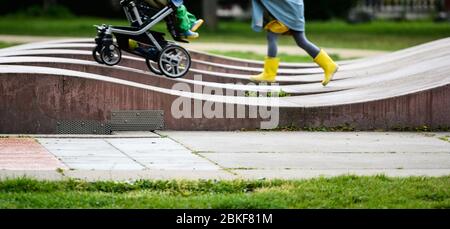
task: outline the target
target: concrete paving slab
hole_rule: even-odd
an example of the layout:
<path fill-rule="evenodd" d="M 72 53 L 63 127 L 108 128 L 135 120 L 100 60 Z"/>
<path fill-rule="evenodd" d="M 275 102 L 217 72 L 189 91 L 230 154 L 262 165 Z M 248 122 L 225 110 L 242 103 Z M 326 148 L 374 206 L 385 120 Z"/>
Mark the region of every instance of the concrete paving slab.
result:
<path fill-rule="evenodd" d="M 127 162 L 127 163 L 122 162 L 110 161 L 105 162 L 99 161 L 85 161 L 81 162 L 77 161 L 75 162 L 71 161 L 66 162 L 71 169 L 82 170 L 103 170 L 107 171 L 112 170 L 135 170 L 142 169 L 142 168 L 143 167 L 138 164 L 132 163 Z"/>
<path fill-rule="evenodd" d="M 121 152 L 103 139 L 62 139 L 40 138 L 38 140 L 43 146 L 67 165 L 70 169 L 91 170 L 112 170 L 116 169 L 125 170 L 135 170 L 144 169 L 144 167 Z"/>
<path fill-rule="evenodd" d="M 382 175 L 393 177 L 423 176 L 432 176 L 436 177 L 443 176 L 448 176 L 450 173 L 450 169 L 429 169 L 425 170 L 407 169 L 340 169 L 318 170 L 303 170 L 299 169 L 289 170 L 272 170 L 233 170 L 234 173 L 237 173 L 237 177 L 244 179 L 307 179 L 321 177 L 331 177 L 347 175 L 369 176 Z"/>
<path fill-rule="evenodd" d="M 93 171 L 89 170 L 68 170 L 61 173 L 54 171 L 22 171 L 0 170 L 0 180 L 19 178 L 25 177 L 40 180 L 47 180 L 58 181 L 68 179 L 80 179 L 88 181 L 102 181 L 106 180 L 117 181 L 133 181 L 146 179 L 157 180 L 169 180 L 167 179 L 184 180 L 213 179 L 228 180 L 236 179 L 238 177 L 224 170 L 219 171 L 215 170 L 211 171 L 193 171 L 187 172 L 184 170 L 171 170 L 167 171 L 155 170 L 102 170 L 104 171 L 97 170 Z"/>
<path fill-rule="evenodd" d="M 220 168 L 207 160 L 196 155 L 181 145 L 168 138 L 159 138 L 157 139 L 110 139 L 105 140 L 125 154 L 139 162 L 149 169 L 168 170 L 219 170 Z"/>
<path fill-rule="evenodd" d="M 131 138 L 129 137 L 138 138 L 160 138 L 161 136 L 153 132 L 147 131 L 113 131 L 112 134 L 112 136 L 120 137 L 125 138 Z"/>
<path fill-rule="evenodd" d="M 232 174 L 222 170 L 203 170 L 201 171 L 195 170 L 187 172 L 186 170 L 143 170 L 129 171 L 131 170 L 121 171 L 117 170 L 111 171 L 87 171 L 77 170 L 75 171 L 69 171 L 65 172 L 65 177 L 68 178 L 81 179 L 89 181 L 107 180 L 120 181 L 129 181 L 146 179 L 159 180 L 175 179 L 176 180 L 186 180 L 211 179 L 230 180 L 238 178 Z"/>
<path fill-rule="evenodd" d="M 314 177 L 325 175 L 333 176 L 351 173 L 362 175 L 375 175 L 381 173 L 392 176 L 424 175 L 433 176 L 450 175 L 450 143 L 439 138 L 450 135 L 446 133 L 362 132 L 350 132 L 346 133 L 332 132 L 179 132 L 161 131 L 159 133 L 175 140 L 226 169 L 230 169 L 241 177 L 247 179 L 258 179 L 262 177 L 288 179 Z"/>
<path fill-rule="evenodd" d="M 214 133 L 203 131 L 196 132 L 170 131 L 159 131 L 161 135 L 168 136 L 197 152 L 234 153 L 256 153 L 265 152 L 288 153 L 394 153 L 425 153 L 429 152 L 438 153 L 450 153 L 450 147 L 449 143 L 439 139 L 433 134 L 394 132 L 335 132 L 331 133 L 327 132 L 214 132 Z M 441 135 L 450 135 L 450 133 L 439 133 Z"/>
<path fill-rule="evenodd" d="M 432 169 L 450 169 L 450 153 L 240 153 L 207 153 L 202 155 L 226 168 L 271 169 L 309 169 L 314 170 L 337 169 L 415 169 L 419 170 Z"/>
<path fill-rule="evenodd" d="M 144 170 L 148 169 L 159 170 L 220 170 L 220 167 L 199 156 L 194 154 L 188 149 L 168 138 L 131 138 L 109 139 L 62 139 L 40 138 L 38 140 L 43 146 L 55 155 L 71 169 L 82 170 Z"/>

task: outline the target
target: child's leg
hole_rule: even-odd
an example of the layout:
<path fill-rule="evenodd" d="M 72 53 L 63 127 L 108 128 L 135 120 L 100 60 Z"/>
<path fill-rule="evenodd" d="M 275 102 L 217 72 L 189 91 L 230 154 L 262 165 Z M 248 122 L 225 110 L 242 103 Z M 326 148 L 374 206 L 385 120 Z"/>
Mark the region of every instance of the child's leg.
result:
<path fill-rule="evenodd" d="M 197 20 L 195 16 L 187 11 L 187 8 L 183 5 L 181 5 L 181 6 L 177 8 L 176 17 L 177 15 L 177 30 L 184 36 L 190 39 L 196 38 L 200 35 L 199 34 L 195 32 L 201 25 L 203 22 L 202 20 L 201 23 L 197 23 Z"/>
<path fill-rule="evenodd" d="M 324 71 L 325 75 L 324 79 L 322 83 L 325 87 L 333 78 L 335 73 L 338 71 L 339 67 L 332 59 L 324 50 L 319 48 L 307 39 L 304 32 L 293 31 L 293 36 L 298 46 L 305 50 Z"/>
<path fill-rule="evenodd" d="M 189 19 L 188 14 L 186 7 L 183 5 L 177 8 L 176 14 L 178 21 L 178 27 L 179 31 L 183 33 L 189 31 L 191 27 L 190 17 Z"/>
<path fill-rule="evenodd" d="M 278 34 L 269 31 L 267 32 L 268 50 L 267 57 L 265 58 L 264 65 L 264 70 L 261 74 L 253 76 L 250 78 L 252 81 L 261 82 L 268 82 L 270 83 L 275 82 L 279 65 L 280 59 L 276 58 L 278 50 L 278 43 L 277 45 L 278 38 Z"/>
<path fill-rule="evenodd" d="M 303 49 L 313 58 L 317 57 L 317 56 L 320 52 L 320 48 L 319 48 L 308 40 L 305 35 L 305 32 L 299 31 L 292 31 L 293 35 L 294 38 L 298 46 Z"/>
<path fill-rule="evenodd" d="M 186 15 L 189 21 L 190 26 L 193 27 L 191 26 L 195 24 L 197 20 L 196 16 L 191 13 L 188 11 L 186 11 Z"/>
<path fill-rule="evenodd" d="M 189 12 L 187 12 L 187 16 L 189 19 L 191 27 L 190 30 L 193 32 L 195 32 L 203 25 L 204 21 L 203 19 L 197 19 L 197 17 Z"/>
<path fill-rule="evenodd" d="M 278 34 L 268 31 L 267 34 L 268 48 L 268 52 L 267 56 L 271 58 L 273 58 L 277 57 L 278 49 Z"/>

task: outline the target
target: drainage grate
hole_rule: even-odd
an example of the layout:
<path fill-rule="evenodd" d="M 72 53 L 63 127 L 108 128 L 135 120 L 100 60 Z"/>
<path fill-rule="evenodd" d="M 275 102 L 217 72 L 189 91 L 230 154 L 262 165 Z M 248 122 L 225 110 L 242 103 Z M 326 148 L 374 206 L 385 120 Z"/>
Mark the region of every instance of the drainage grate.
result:
<path fill-rule="evenodd" d="M 112 111 L 111 116 L 111 127 L 112 131 L 145 131 L 162 130 L 164 127 L 164 111 L 160 110 L 130 110 L 126 111 Z"/>
<path fill-rule="evenodd" d="M 85 120 L 66 120 L 62 121 L 58 121 L 56 130 L 57 134 L 90 134 L 107 135 L 111 134 L 111 125 L 108 123 L 102 123 L 97 121 Z"/>

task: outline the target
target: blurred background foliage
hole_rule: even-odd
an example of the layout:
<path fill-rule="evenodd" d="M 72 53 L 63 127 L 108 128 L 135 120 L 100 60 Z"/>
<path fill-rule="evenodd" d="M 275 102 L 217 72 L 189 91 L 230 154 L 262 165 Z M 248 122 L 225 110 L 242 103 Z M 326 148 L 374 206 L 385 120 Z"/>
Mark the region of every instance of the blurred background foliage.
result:
<path fill-rule="evenodd" d="M 0 15 L 12 15 L 10 14 L 33 16 L 43 16 L 59 18 L 60 17 L 70 17 L 74 15 L 84 16 L 99 17 L 119 18 L 123 17 L 119 5 L 120 0 L 0 0 L 0 4 L 7 7 L 0 7 Z M 356 4 L 357 0 L 345 0 L 341 1 L 331 0 L 305 0 L 305 4 L 307 8 L 306 13 L 307 18 L 311 19 L 324 20 L 335 18 L 345 18 L 352 7 Z M 251 6 L 251 0 L 218 0 L 218 6 L 226 9 L 238 5 L 247 12 Z M 198 15 L 203 15 L 202 4 L 199 4 L 202 0 L 185 0 L 185 5 L 194 13 Z M 203 0 L 205 1 L 213 1 L 211 0 Z"/>
<path fill-rule="evenodd" d="M 390 50 L 396 50 L 450 36 L 450 0 L 304 0 L 308 35 L 310 39 L 325 47 Z M 0 0 L 0 34 L 40 36 L 89 37 L 95 36 L 95 29 L 91 26 L 100 24 L 123 25 L 128 24 L 119 4 L 120 0 Z M 201 38 L 196 42 L 205 42 L 265 44 L 266 40 L 263 34 L 254 32 L 250 29 L 251 9 L 251 0 L 185 0 L 186 7 L 196 15 L 205 19 L 206 24 L 201 31 Z M 281 45 L 295 45 L 294 41 L 288 37 L 284 37 L 279 40 Z M 164 23 L 159 23 L 154 29 L 162 32 L 166 30 Z"/>

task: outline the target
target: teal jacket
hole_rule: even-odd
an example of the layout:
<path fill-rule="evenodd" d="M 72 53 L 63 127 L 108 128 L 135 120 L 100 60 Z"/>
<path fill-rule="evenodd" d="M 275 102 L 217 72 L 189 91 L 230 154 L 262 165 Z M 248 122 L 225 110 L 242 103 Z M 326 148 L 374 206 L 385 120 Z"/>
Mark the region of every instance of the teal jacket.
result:
<path fill-rule="evenodd" d="M 252 26 L 253 30 L 259 32 L 263 30 L 265 22 L 264 19 L 264 13 L 265 11 L 269 12 L 272 16 L 284 24 L 289 28 L 295 31 L 305 31 L 304 4 L 303 0 L 252 0 L 253 7 L 252 8 L 253 13 L 252 22 Z"/>

